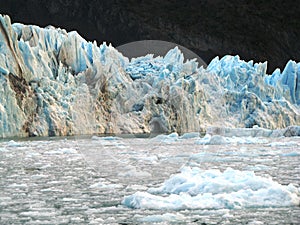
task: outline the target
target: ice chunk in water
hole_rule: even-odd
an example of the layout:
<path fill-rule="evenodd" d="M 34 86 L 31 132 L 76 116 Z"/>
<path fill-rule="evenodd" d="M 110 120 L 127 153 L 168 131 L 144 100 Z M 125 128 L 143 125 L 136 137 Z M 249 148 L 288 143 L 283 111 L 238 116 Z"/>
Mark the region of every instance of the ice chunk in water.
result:
<path fill-rule="evenodd" d="M 184 133 L 181 137 L 180 135 L 180 139 L 188 139 L 195 138 L 199 138 L 200 134 L 199 132 L 192 132 L 188 133 Z"/>
<path fill-rule="evenodd" d="M 207 134 L 202 138 L 198 138 L 200 139 L 196 140 L 196 144 L 207 145 L 215 145 L 234 144 L 258 144 L 265 143 L 269 142 L 265 139 L 258 137 L 226 137 L 219 135 L 213 135 Z"/>
<path fill-rule="evenodd" d="M 217 145 L 228 144 L 229 142 L 222 136 L 218 135 L 214 135 L 212 136 L 208 134 L 206 134 L 204 138 L 199 139 L 196 143 L 196 144 L 213 145 Z"/>
<path fill-rule="evenodd" d="M 14 141 L 15 140 L 12 140 L 7 143 L 7 147 L 22 147 L 23 146 L 22 143 Z"/>
<path fill-rule="evenodd" d="M 282 185 L 269 178 L 258 176 L 252 171 L 240 171 L 229 168 L 222 172 L 218 170 L 202 170 L 197 167 L 183 167 L 181 173 L 173 175 L 158 188 L 151 188 L 146 192 L 137 192 L 133 195 L 127 196 L 123 199 L 122 203 L 127 206 L 133 208 L 156 209 L 171 209 L 175 210 L 184 209 L 217 209 L 226 208 L 230 209 L 237 208 L 268 207 L 294 206 L 300 204 L 300 199 L 299 190 L 291 184 L 289 185 Z"/>
<path fill-rule="evenodd" d="M 104 180 L 100 180 L 100 181 L 96 183 L 89 186 L 89 188 L 94 189 L 111 189 L 120 188 L 123 186 L 119 184 L 114 184 Z"/>
<path fill-rule="evenodd" d="M 172 222 L 185 221 L 186 219 L 186 217 L 179 213 L 164 213 L 166 214 L 158 215 L 150 215 L 140 219 L 141 222 L 154 223 L 168 222 Z"/>

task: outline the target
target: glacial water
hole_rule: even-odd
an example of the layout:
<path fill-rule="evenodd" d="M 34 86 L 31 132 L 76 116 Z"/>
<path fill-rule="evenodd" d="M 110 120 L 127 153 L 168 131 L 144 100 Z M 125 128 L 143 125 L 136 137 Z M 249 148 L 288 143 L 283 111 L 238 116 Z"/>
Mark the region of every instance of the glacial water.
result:
<path fill-rule="evenodd" d="M 0 224 L 151 224 L 155 223 L 162 224 L 300 224 L 300 206 L 294 206 L 241 208 L 237 209 L 185 209 L 181 210 L 163 209 L 132 209 L 121 204 L 124 197 L 139 192 L 145 192 L 150 188 L 158 187 L 173 174 L 177 173 L 184 166 L 197 167 L 203 170 L 216 169 L 223 171 L 229 167 L 236 170 L 245 171 L 254 171 L 257 176 L 268 177 L 285 186 L 292 182 L 297 189 L 300 185 L 300 138 L 253 138 L 251 142 L 242 140 L 220 145 L 207 145 L 199 144 L 199 138 L 181 139 L 177 137 L 160 136 L 155 138 L 85 137 L 69 137 L 57 139 L 26 139 L 10 141 L 4 140 L 0 142 Z"/>

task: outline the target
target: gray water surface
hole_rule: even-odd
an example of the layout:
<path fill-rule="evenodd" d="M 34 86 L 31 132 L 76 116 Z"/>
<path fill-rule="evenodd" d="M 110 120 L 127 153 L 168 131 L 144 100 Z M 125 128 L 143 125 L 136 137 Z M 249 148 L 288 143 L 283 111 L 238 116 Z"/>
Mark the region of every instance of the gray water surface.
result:
<path fill-rule="evenodd" d="M 271 176 L 273 180 L 283 184 L 293 183 L 296 187 L 300 187 L 300 138 L 264 139 L 262 144 L 195 145 L 195 139 L 166 141 L 158 138 L 75 138 L 70 137 L 65 139 L 41 140 L 4 141 L 0 143 L 0 224 L 140 224 L 153 218 L 161 218 L 161 224 L 300 224 L 300 207 L 238 209 L 206 210 L 186 210 L 174 211 L 131 209 L 126 207 L 121 204 L 123 197 L 139 191 L 145 191 L 150 187 L 157 187 L 183 166 L 196 166 L 206 170 L 214 168 L 224 170 L 228 167 L 240 170 L 251 170 L 261 176 Z"/>

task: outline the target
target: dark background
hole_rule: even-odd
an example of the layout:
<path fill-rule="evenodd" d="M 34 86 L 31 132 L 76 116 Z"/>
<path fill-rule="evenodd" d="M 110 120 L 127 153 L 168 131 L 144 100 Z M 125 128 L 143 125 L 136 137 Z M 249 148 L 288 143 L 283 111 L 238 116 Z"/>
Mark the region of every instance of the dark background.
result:
<path fill-rule="evenodd" d="M 213 58 L 217 55 L 222 56 L 226 54 L 239 54 L 243 60 L 254 60 L 255 62 L 268 61 L 268 70 L 270 74 L 277 67 L 282 69 L 289 59 L 300 61 L 300 1 L 288 1 L 271 0 L 267 1 L 251 0 L 246 1 L 240 0 L 186 0 L 182 1 L 168 0 L 89 0 L 0 0 L 0 13 L 7 14 L 11 17 L 12 22 L 21 22 L 27 24 L 34 24 L 44 27 L 50 24 L 54 26 L 64 28 L 68 31 L 75 30 L 88 41 L 97 40 L 98 44 L 104 41 L 110 42 L 115 46 L 134 41 L 148 39 L 156 39 L 178 43 L 192 50 L 208 63 Z"/>

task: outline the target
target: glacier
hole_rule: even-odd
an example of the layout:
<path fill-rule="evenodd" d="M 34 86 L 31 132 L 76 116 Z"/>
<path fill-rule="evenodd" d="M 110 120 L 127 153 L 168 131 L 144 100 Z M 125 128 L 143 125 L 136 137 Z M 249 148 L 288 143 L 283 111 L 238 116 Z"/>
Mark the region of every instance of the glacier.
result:
<path fill-rule="evenodd" d="M 183 167 L 180 173 L 173 175 L 158 188 L 149 188 L 147 192 L 139 191 L 129 196 L 125 196 L 122 202 L 125 206 L 132 208 L 152 209 L 173 210 L 198 209 L 235 209 L 246 208 L 269 207 L 298 206 L 300 202 L 299 191 L 293 184 L 286 185 L 282 185 L 272 180 L 271 178 L 258 176 L 252 171 L 242 171 L 229 168 L 222 172 L 219 170 L 202 170 L 198 167 Z"/>
<path fill-rule="evenodd" d="M 217 57 L 210 62 L 207 68 L 199 67 L 196 60 L 186 60 L 178 48 L 171 49 L 165 56 L 148 55 L 130 60 L 119 52 L 111 44 L 91 42 L 84 40 L 76 31 L 68 32 L 62 29 L 49 26 L 45 28 L 17 23 L 12 24 L 8 16 L 0 16 L 0 137 L 55 136 L 107 133 L 111 134 L 164 133 L 179 133 L 205 131 L 209 127 L 248 128 L 257 126 L 267 129 L 289 129 L 291 125 L 296 134 L 300 133 L 300 64 L 290 60 L 282 72 L 278 69 L 270 75 L 266 73 L 267 63 L 245 62 L 238 57 L 228 55 L 221 58 Z"/>

